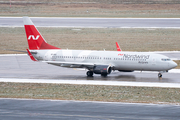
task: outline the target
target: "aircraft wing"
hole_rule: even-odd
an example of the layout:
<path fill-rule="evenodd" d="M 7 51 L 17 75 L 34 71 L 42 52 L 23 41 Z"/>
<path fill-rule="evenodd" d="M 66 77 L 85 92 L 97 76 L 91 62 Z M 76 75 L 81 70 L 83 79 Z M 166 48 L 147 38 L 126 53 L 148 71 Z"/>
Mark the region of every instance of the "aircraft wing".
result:
<path fill-rule="evenodd" d="M 90 69 L 97 65 L 106 65 L 104 64 L 98 64 L 90 63 L 76 62 L 72 62 L 58 61 L 41 61 L 43 62 L 54 65 L 63 67 L 78 68 L 85 68 Z"/>

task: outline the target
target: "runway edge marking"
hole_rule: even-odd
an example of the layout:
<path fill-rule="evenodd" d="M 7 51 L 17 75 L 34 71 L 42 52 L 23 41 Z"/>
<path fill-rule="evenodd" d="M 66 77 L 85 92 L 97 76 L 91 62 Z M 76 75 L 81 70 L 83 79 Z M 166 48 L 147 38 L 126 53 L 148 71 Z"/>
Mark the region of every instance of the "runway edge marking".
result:
<path fill-rule="evenodd" d="M 0 78 L 0 82 L 6 82 L 23 83 L 42 83 L 59 84 L 64 84 L 81 85 L 97 85 L 114 86 L 122 86 L 139 87 L 152 87 L 169 88 L 180 88 L 180 84 L 178 83 L 158 83 L 142 82 L 130 82 L 114 81 L 96 81 L 80 80 L 61 80 L 45 79 L 24 79 L 8 78 Z"/>
<path fill-rule="evenodd" d="M 35 101 L 33 100 L 39 101 L 43 101 L 58 102 L 69 102 L 84 103 L 91 103 L 106 104 L 117 104 L 121 105 L 119 104 L 130 105 L 138 105 L 142 106 L 140 105 L 153 106 L 164 106 L 162 107 L 167 106 L 180 106 L 180 104 L 176 103 L 161 102 L 157 103 L 137 103 L 129 102 L 131 103 L 125 102 L 114 102 L 98 101 L 87 101 L 71 100 L 64 100 L 48 99 L 41 99 L 25 98 L 0 98 L 0 100 L 13 100 L 28 101 Z"/>

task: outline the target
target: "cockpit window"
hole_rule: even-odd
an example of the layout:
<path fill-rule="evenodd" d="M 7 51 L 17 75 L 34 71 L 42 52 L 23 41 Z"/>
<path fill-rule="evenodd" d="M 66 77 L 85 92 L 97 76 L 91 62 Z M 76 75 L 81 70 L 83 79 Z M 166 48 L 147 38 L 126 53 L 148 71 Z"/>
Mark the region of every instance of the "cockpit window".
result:
<path fill-rule="evenodd" d="M 163 61 L 171 61 L 171 59 L 160 59 Z"/>

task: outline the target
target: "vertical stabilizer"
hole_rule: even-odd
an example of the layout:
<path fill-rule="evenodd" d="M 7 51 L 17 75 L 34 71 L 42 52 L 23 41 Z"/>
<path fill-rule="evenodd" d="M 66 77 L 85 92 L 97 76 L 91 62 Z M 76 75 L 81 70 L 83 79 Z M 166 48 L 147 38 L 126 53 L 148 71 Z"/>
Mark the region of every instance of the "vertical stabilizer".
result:
<path fill-rule="evenodd" d="M 23 17 L 24 26 L 27 38 L 27 40 L 29 47 L 30 50 L 34 50 L 47 49 L 60 49 L 58 48 L 48 44 L 44 39 L 33 23 L 29 17 Z"/>

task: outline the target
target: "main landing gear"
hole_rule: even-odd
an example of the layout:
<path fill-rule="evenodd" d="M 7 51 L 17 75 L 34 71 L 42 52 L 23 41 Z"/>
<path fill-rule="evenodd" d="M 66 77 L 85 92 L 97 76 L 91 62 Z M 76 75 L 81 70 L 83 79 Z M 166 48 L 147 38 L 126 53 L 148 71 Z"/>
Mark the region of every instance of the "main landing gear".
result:
<path fill-rule="evenodd" d="M 87 73 L 86 73 L 88 77 L 92 77 L 93 75 L 93 71 L 87 71 Z"/>
<path fill-rule="evenodd" d="M 158 73 L 158 77 L 161 78 L 162 78 L 162 73 Z"/>
<path fill-rule="evenodd" d="M 107 77 L 107 73 L 102 73 L 101 76 L 103 77 Z"/>
<path fill-rule="evenodd" d="M 92 77 L 93 75 L 93 71 L 87 71 L 87 73 L 86 73 L 88 77 Z M 101 73 L 102 78 L 103 77 L 107 77 L 107 73 Z"/>

